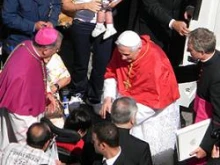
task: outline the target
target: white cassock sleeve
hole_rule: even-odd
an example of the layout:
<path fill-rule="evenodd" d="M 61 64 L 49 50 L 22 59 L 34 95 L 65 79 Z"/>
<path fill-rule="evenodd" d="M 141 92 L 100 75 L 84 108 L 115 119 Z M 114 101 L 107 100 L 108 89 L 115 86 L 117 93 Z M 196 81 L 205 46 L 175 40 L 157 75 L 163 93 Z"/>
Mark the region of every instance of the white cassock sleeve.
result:
<path fill-rule="evenodd" d="M 110 97 L 114 100 L 116 98 L 117 92 L 117 83 L 115 79 L 113 78 L 107 78 L 109 79 L 105 79 L 104 82 L 104 89 L 103 98 L 105 99 L 106 97 Z"/>

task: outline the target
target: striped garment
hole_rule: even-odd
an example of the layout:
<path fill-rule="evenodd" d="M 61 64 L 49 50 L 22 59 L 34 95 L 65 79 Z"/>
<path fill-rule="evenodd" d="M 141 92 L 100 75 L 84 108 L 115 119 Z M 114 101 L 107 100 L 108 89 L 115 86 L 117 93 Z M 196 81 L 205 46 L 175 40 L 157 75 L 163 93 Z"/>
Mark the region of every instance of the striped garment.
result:
<path fill-rule="evenodd" d="M 41 165 L 45 164 L 50 165 L 56 165 L 56 164 L 55 160 L 48 156 L 43 150 L 34 148 L 27 145 L 28 144 L 10 143 L 8 147 L 4 150 L 0 163 L 0 165 Z"/>

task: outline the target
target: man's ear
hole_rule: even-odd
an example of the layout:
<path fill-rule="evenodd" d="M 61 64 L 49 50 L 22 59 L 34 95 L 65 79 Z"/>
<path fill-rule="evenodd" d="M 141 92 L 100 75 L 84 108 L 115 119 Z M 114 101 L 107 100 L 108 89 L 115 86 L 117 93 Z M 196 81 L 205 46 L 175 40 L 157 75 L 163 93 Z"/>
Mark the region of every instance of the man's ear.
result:
<path fill-rule="evenodd" d="M 133 126 L 135 123 L 135 118 L 133 116 L 130 121 L 131 125 Z"/>
<path fill-rule="evenodd" d="M 46 48 L 42 50 L 42 55 L 43 57 L 47 56 L 49 49 L 46 49 Z"/>
<path fill-rule="evenodd" d="M 104 150 L 106 149 L 107 145 L 106 143 L 102 142 L 100 144 L 101 149 Z"/>
<path fill-rule="evenodd" d="M 132 126 L 136 123 L 136 118 L 137 112 L 135 112 L 135 113 L 131 118 L 130 122 Z"/>

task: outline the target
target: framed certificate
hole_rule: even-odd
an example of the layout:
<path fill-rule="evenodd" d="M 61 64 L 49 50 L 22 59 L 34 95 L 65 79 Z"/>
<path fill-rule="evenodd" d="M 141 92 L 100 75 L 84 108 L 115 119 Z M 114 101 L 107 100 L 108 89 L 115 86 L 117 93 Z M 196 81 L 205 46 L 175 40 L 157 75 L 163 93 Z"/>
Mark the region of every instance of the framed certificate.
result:
<path fill-rule="evenodd" d="M 176 135 L 176 144 L 177 148 L 178 160 L 181 161 L 185 160 L 194 156 L 195 155 L 190 156 L 189 154 L 197 148 L 200 144 L 210 123 L 211 119 L 206 119 L 206 120 L 190 125 L 181 129 L 177 130 Z"/>

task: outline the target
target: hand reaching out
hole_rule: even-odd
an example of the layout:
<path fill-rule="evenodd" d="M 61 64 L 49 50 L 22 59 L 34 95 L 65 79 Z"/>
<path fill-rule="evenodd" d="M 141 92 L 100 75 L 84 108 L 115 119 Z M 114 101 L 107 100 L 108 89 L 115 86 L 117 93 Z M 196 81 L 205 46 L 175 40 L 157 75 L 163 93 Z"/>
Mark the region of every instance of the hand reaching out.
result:
<path fill-rule="evenodd" d="M 35 23 L 35 30 L 37 30 L 37 31 L 44 27 L 51 27 L 52 29 L 53 25 L 51 22 L 39 21 Z"/>
<path fill-rule="evenodd" d="M 112 98 L 110 97 L 106 97 L 108 98 L 105 98 L 101 109 L 100 114 L 103 119 L 107 118 L 106 117 L 107 112 L 110 113 L 111 111 L 112 102 Z"/>
<path fill-rule="evenodd" d="M 187 35 L 190 31 L 187 27 L 187 24 L 185 22 L 181 21 L 177 21 L 175 20 L 172 24 L 172 28 L 178 32 L 181 36 Z"/>

